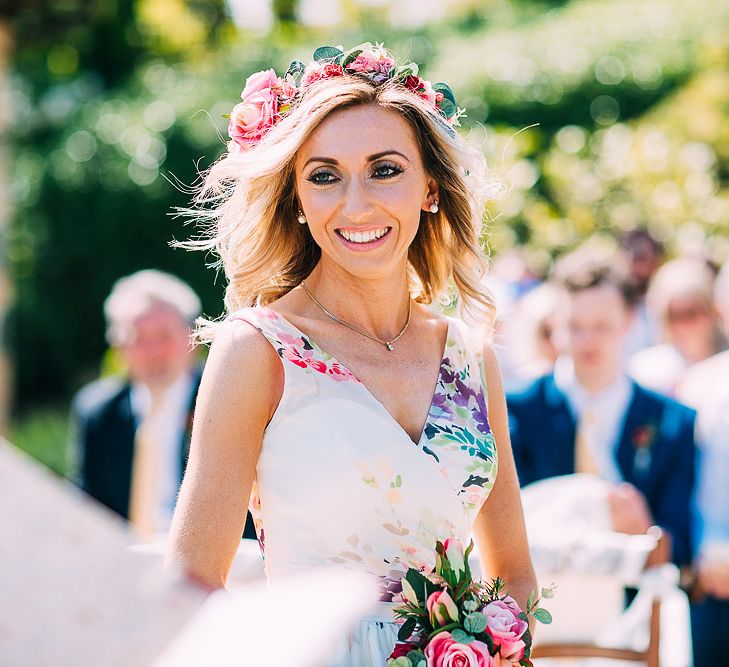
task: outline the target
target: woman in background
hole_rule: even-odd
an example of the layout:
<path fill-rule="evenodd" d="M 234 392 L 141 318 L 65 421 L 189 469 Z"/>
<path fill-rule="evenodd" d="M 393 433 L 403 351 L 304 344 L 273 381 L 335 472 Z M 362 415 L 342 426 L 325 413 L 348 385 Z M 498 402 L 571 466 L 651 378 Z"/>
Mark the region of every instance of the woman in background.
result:
<path fill-rule="evenodd" d="M 629 373 L 643 386 L 672 397 L 688 368 L 712 356 L 725 348 L 726 344 L 713 303 L 713 287 L 716 273 L 705 261 L 693 258 L 681 258 L 667 262 L 653 276 L 647 293 L 647 304 L 650 313 L 660 325 L 663 343 L 640 351 L 632 356 L 629 363 Z"/>

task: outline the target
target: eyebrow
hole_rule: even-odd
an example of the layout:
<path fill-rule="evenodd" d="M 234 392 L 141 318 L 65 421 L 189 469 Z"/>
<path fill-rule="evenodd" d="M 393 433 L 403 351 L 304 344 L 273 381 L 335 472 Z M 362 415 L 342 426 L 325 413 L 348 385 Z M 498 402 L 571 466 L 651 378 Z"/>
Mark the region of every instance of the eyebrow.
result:
<path fill-rule="evenodd" d="M 410 161 L 407 156 L 396 150 L 392 149 L 383 151 L 370 155 L 367 159 L 369 162 L 374 161 L 384 156 L 393 154 L 398 155 L 408 161 Z M 337 166 L 338 162 L 336 159 L 322 156 L 313 156 L 307 160 L 303 167 L 305 167 L 312 162 L 321 162 Z"/>

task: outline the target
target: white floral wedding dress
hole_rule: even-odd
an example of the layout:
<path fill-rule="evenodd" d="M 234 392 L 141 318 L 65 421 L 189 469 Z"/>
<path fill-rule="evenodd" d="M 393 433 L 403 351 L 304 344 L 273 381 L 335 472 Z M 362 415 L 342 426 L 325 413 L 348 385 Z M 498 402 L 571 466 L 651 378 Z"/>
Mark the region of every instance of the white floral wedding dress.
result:
<path fill-rule="evenodd" d="M 356 376 L 276 311 L 262 306 L 233 312 L 227 319 L 246 322 L 260 331 L 280 355 L 286 379 L 280 403 L 265 432 L 250 503 L 269 581 L 328 564 L 368 572 L 381 581 L 381 612 L 360 622 L 346 639 L 344 654 L 335 663 L 337 667 L 384 665 L 396 642 L 397 628 L 392 617 L 392 600 L 400 590 L 400 579 L 409 567 L 433 569 L 435 541 L 457 536 L 466 545 L 475 516 L 493 487 L 497 470 L 497 452 L 487 418 L 485 386 L 478 341 L 470 341 L 468 328 L 459 320 L 449 317 L 447 340 L 426 424 L 417 445 Z"/>

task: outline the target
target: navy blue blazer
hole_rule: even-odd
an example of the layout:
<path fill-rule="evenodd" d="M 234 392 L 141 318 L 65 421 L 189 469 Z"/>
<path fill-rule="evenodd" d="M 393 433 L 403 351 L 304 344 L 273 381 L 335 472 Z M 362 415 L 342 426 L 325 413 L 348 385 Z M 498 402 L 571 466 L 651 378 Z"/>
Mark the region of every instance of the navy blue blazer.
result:
<path fill-rule="evenodd" d="M 694 411 L 666 397 L 648 390 L 633 382 L 633 396 L 626 413 L 615 455 L 617 465 L 625 481 L 635 486 L 644 496 L 656 523 L 669 532 L 672 539 L 672 558 L 678 566 L 690 563 L 693 556 L 691 513 L 694 492 L 696 449 L 694 439 Z M 511 441 L 521 486 L 543 479 L 575 472 L 575 452 L 576 422 L 565 395 L 559 390 L 552 374 L 537 380 L 524 391 L 507 395 Z"/>
<path fill-rule="evenodd" d="M 131 384 L 126 380 L 114 377 L 98 380 L 81 389 L 74 399 L 72 406 L 72 433 L 75 462 L 74 480 L 82 490 L 124 518 L 128 518 L 135 435 L 137 425 L 131 404 Z M 194 387 L 186 415 L 186 422 L 179 445 L 180 483 L 187 463 L 193 411 L 201 376 L 201 369 L 193 369 Z"/>

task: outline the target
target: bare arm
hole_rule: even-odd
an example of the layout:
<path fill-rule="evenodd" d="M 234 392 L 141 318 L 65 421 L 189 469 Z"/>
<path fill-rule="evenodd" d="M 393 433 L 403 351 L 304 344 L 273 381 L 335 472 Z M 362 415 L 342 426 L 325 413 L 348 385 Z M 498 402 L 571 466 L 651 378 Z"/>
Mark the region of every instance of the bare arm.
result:
<path fill-rule="evenodd" d="M 487 500 L 482 507 L 473 526 L 473 533 L 478 549 L 484 574 L 488 578 L 499 576 L 507 582 L 509 593 L 525 611 L 529 592 L 538 590 L 528 546 L 518 481 L 510 443 L 506 405 L 498 363 L 491 349 L 487 346 L 484 352 L 484 369 L 488 392 L 488 415 L 498 454 L 498 470 L 494 486 Z"/>
<path fill-rule="evenodd" d="M 237 320 L 222 324 L 212 345 L 202 378 L 196 405 L 189 460 L 173 519 L 167 556 L 167 566 L 211 589 L 223 587 L 241 539 L 246 517 L 246 511 L 265 428 L 278 404 L 283 386 L 283 370 L 274 350 L 252 326 Z"/>

